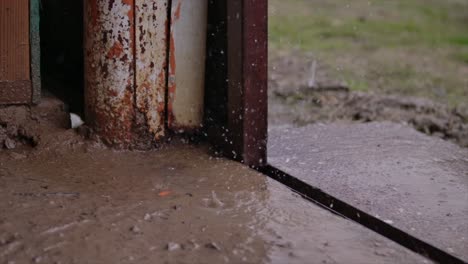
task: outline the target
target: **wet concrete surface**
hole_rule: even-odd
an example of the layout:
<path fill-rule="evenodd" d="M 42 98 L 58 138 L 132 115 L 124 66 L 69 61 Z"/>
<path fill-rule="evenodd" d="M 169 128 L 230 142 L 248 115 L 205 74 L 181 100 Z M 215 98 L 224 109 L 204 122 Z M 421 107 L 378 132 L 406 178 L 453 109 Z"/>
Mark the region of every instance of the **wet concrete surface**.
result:
<path fill-rule="evenodd" d="M 111 151 L 93 143 L 85 142 L 71 130 L 50 135 L 48 140 L 43 140 L 41 146 L 33 150 L 0 151 L 0 263 L 252 263 L 428 263 L 429 261 L 356 224 L 332 214 L 303 199 L 278 183 L 237 163 L 210 155 L 209 147 L 178 144 L 147 152 Z"/>
<path fill-rule="evenodd" d="M 319 124 L 302 127 L 278 126 L 269 128 L 269 150 L 268 157 L 271 164 L 326 192 L 403 230 L 468 262 L 468 151 L 449 142 L 422 134 L 405 125 L 385 122 L 381 123 L 351 124 Z"/>

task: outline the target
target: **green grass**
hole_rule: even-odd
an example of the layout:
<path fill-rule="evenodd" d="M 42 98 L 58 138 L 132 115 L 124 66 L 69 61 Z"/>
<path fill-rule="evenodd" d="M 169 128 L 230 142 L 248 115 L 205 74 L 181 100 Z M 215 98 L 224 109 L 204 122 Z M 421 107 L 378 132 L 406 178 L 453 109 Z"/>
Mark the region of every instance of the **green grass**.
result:
<path fill-rule="evenodd" d="M 342 70 L 335 73 L 339 79 L 346 81 L 352 89 L 359 90 L 422 96 L 453 105 L 468 104 L 468 0 L 372 0 L 312 0 L 270 0 L 269 39 L 272 52 L 279 50 L 298 49 L 316 54 L 322 62 L 328 64 L 332 70 L 339 66 Z"/>
<path fill-rule="evenodd" d="M 468 36 L 457 36 L 459 37 L 455 37 L 448 39 L 449 43 L 461 46 L 468 46 Z"/>
<path fill-rule="evenodd" d="M 466 64 L 467 66 L 468 64 L 468 52 L 464 53 L 460 53 L 456 54 L 456 59 L 461 62 Z"/>
<path fill-rule="evenodd" d="M 369 91 L 369 84 L 365 81 L 360 79 L 358 80 L 351 78 L 347 79 L 345 79 L 345 81 L 350 88 L 351 90 L 358 91 L 362 91 L 364 92 Z"/>

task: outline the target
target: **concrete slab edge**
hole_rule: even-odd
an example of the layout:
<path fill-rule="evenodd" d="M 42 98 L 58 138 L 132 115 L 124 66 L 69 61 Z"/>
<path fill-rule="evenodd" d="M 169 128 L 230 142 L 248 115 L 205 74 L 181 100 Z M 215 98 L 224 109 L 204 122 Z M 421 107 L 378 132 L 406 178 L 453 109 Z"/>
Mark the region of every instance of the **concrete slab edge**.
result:
<path fill-rule="evenodd" d="M 465 261 L 444 251 L 387 223 L 382 220 L 363 211 L 327 193 L 320 189 L 310 185 L 287 173 L 271 165 L 254 168 L 263 174 L 281 183 L 308 200 L 333 213 L 357 223 L 389 239 L 402 246 L 435 262 L 440 263 L 467 264 Z"/>

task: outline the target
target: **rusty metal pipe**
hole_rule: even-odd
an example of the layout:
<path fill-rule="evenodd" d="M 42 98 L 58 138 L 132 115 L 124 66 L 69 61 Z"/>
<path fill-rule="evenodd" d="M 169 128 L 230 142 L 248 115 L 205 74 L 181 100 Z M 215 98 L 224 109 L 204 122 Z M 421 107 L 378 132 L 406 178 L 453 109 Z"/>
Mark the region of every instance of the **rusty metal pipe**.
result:
<path fill-rule="evenodd" d="M 85 0 L 84 18 L 85 28 L 85 109 L 86 121 L 94 130 L 97 135 L 108 145 L 125 148 L 131 147 L 146 148 L 153 145 L 164 136 L 164 98 L 166 78 L 167 14 L 167 0 L 152 1 L 148 0 Z"/>
<path fill-rule="evenodd" d="M 91 126 L 104 142 L 110 145 L 126 147 L 132 143 L 132 126 L 134 118 L 134 58 L 135 46 L 134 23 L 134 0 L 85 0 L 85 64 L 85 113 L 87 123 Z"/>

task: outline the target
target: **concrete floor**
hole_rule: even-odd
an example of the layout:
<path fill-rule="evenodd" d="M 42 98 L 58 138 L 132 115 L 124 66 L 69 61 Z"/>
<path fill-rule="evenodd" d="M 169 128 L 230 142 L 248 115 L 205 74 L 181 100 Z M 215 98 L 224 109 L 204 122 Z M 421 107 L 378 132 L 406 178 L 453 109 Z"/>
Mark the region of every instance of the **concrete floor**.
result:
<path fill-rule="evenodd" d="M 399 228 L 456 256 L 468 261 L 468 151 L 446 141 L 422 134 L 407 126 L 391 123 L 369 123 L 365 124 L 320 124 L 301 127 L 276 126 L 269 129 L 269 162 L 275 166 L 322 190 Z"/>
<path fill-rule="evenodd" d="M 211 155 L 209 147 L 178 144 L 157 151 L 143 152 L 122 152 L 112 151 L 82 140 L 70 130 L 51 136 L 52 140 L 43 140 L 39 148 L 0 151 L 0 263 L 237 263 L 428 263 L 431 262 L 356 224 L 332 214 L 303 199 L 278 183 L 237 163 Z"/>

